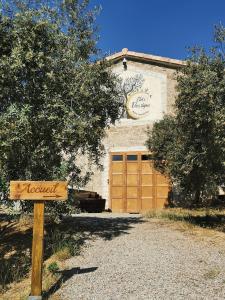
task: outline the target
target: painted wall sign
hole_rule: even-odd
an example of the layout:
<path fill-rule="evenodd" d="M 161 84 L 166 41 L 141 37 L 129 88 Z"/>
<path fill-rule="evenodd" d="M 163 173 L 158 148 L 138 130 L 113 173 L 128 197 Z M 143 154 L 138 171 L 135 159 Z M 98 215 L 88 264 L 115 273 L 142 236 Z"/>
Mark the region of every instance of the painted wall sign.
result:
<path fill-rule="evenodd" d="M 138 93 L 131 94 L 129 97 L 126 105 L 129 116 L 135 119 L 143 118 L 144 117 L 148 116 L 151 110 L 151 104 L 150 106 L 151 97 L 152 96 L 147 93 L 143 92 L 136 92 Z"/>
<path fill-rule="evenodd" d="M 10 199 L 13 200 L 63 200 L 67 200 L 68 196 L 67 187 L 67 182 L 65 181 L 10 181 Z"/>

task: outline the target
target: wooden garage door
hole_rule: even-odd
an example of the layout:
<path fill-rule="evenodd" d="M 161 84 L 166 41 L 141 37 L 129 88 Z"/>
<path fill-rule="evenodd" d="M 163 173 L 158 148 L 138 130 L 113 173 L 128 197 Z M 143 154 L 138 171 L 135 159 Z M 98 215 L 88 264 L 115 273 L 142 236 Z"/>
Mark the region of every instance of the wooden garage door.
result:
<path fill-rule="evenodd" d="M 145 153 L 137 152 L 133 152 L 129 153 L 111 153 L 110 158 L 110 202 L 112 211 L 117 212 L 145 212 L 154 208 L 163 208 L 168 200 L 169 182 L 165 177 L 154 169 L 153 163 Z"/>

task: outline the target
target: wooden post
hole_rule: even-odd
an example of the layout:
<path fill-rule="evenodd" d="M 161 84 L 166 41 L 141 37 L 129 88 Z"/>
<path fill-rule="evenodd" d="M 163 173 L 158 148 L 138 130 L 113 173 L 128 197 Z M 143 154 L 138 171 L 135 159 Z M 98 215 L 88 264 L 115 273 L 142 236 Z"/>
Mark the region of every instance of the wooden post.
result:
<path fill-rule="evenodd" d="M 42 273 L 43 251 L 43 247 L 44 225 L 44 201 L 35 201 L 34 204 L 34 217 L 33 232 L 32 253 L 32 265 L 31 286 L 31 295 L 28 299 L 41 299 L 42 289 Z M 33 296 L 38 296 L 40 297 L 35 297 Z"/>

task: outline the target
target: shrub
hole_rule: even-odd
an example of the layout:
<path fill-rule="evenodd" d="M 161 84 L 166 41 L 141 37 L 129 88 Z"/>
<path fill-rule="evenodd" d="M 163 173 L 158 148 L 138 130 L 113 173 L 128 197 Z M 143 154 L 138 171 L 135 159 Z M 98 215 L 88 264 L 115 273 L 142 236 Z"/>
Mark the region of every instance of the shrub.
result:
<path fill-rule="evenodd" d="M 49 264 L 48 268 L 47 268 L 50 273 L 54 274 L 58 272 L 59 271 L 59 267 L 57 263 L 58 262 L 53 262 Z"/>

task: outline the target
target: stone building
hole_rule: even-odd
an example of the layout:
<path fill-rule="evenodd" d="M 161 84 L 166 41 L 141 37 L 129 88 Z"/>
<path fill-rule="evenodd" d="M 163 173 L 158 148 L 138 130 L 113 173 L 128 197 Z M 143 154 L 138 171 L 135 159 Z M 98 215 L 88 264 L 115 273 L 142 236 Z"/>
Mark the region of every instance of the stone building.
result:
<path fill-rule="evenodd" d="M 175 75 L 177 70 L 184 65 L 183 61 L 140 53 L 129 51 L 126 48 L 121 51 L 106 58 L 113 63 L 113 72 L 119 75 L 122 79 L 121 89 L 123 90 L 125 106 L 124 117 L 108 130 L 104 143 L 106 154 L 102 159 L 103 171 L 95 170 L 94 175 L 85 189 L 97 192 L 102 198 L 106 199 L 106 207 L 118 212 L 140 212 L 146 211 L 152 208 L 161 208 L 166 204 L 169 190 L 168 180 L 156 171 L 147 156 L 148 152 L 145 144 L 147 137 L 147 128 L 152 126 L 154 122 L 162 119 L 164 114 L 169 114 L 173 113 L 173 106 L 176 95 L 176 80 Z"/>

